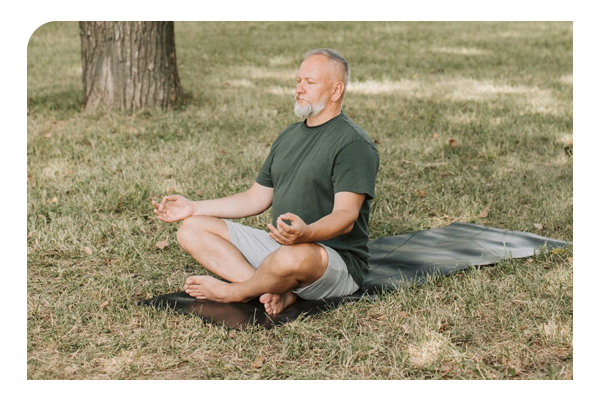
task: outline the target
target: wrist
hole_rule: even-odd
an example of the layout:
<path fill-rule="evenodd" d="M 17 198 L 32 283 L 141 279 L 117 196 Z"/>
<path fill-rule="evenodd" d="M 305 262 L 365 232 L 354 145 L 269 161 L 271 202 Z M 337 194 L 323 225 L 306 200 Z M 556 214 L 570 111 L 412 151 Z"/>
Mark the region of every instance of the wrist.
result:
<path fill-rule="evenodd" d="M 193 201 L 192 204 L 192 215 L 190 216 L 194 216 L 201 215 L 200 204 L 199 202 L 195 201 Z"/>
<path fill-rule="evenodd" d="M 302 240 L 304 243 L 308 243 L 316 241 L 315 240 L 315 229 L 312 223 L 311 225 L 306 225 L 306 229 L 304 231 L 302 236 Z"/>

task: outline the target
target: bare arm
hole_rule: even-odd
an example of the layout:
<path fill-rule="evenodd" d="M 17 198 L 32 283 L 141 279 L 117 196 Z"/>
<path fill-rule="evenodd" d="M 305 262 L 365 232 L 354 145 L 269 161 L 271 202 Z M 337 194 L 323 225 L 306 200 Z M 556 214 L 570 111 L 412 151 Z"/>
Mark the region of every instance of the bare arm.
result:
<path fill-rule="evenodd" d="M 339 192 L 335 194 L 334 203 L 334 207 L 332 213 L 307 226 L 302 219 L 296 215 L 291 213 L 287 213 L 278 217 L 275 227 L 269 223 L 270 236 L 279 243 L 285 245 L 327 240 L 350 232 L 353 228 L 361 207 L 365 199 L 366 195 L 349 192 Z M 291 221 L 291 226 L 285 223 L 284 220 Z"/>
<path fill-rule="evenodd" d="M 255 182 L 251 188 L 243 192 L 234 195 L 219 199 L 199 201 L 195 202 L 195 210 L 194 215 L 206 215 L 221 218 L 241 218 L 260 214 L 271 206 L 273 199 L 273 188 L 269 188 L 261 185 Z"/>
<path fill-rule="evenodd" d="M 191 216 L 198 215 L 203 215 L 212 216 L 220 218 L 241 218 L 259 214 L 266 210 L 271 206 L 273 198 L 273 189 L 255 183 L 251 188 L 243 192 L 230 196 L 213 200 L 193 201 L 189 200 L 182 196 L 176 195 L 164 197 L 160 204 L 153 201 L 154 208 L 154 212 L 161 221 L 166 222 L 172 222 L 182 220 Z"/>

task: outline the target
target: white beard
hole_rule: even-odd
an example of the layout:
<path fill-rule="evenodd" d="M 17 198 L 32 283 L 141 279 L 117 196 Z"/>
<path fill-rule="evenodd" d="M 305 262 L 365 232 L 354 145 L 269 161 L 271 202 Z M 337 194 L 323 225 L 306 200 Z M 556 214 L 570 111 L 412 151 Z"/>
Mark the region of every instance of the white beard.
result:
<path fill-rule="evenodd" d="M 299 104 L 297 100 L 295 101 L 294 110 L 295 114 L 298 118 L 305 119 L 311 117 L 316 116 L 326 107 L 326 102 L 319 103 L 315 104 L 309 103 L 303 106 Z"/>

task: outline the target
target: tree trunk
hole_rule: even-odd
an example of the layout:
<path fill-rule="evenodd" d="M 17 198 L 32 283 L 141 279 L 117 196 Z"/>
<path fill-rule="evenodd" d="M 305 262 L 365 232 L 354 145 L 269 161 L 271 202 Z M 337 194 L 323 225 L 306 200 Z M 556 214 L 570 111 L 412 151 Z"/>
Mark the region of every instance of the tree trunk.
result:
<path fill-rule="evenodd" d="M 180 97 L 182 92 L 176 62 L 174 31 L 174 22 L 79 22 L 82 48 L 82 53 L 84 96 L 84 107 L 86 111 L 103 110 L 113 110 L 132 111 L 149 108 L 170 109 Z"/>

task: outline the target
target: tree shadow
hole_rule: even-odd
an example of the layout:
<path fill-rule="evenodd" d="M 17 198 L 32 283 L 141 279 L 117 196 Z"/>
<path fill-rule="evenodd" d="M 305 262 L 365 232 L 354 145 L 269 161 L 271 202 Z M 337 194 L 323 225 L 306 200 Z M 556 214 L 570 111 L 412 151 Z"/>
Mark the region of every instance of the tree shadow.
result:
<path fill-rule="evenodd" d="M 28 115 L 49 111 L 56 112 L 78 113 L 83 110 L 83 91 L 75 90 L 68 90 L 51 94 L 28 97 L 27 100 L 27 105 Z"/>

